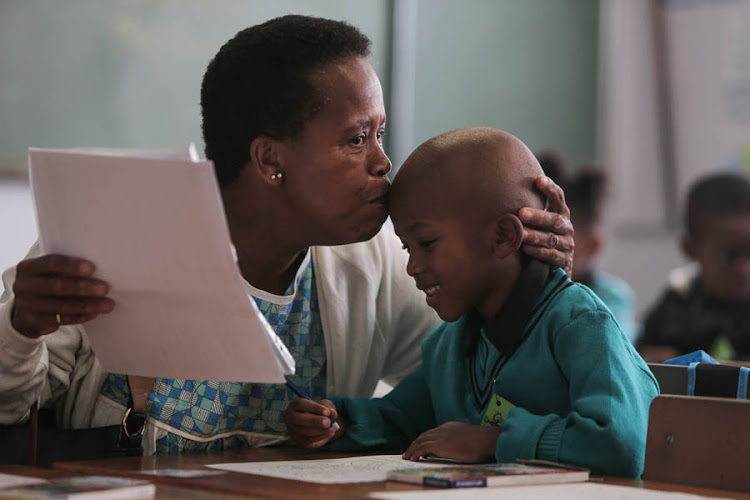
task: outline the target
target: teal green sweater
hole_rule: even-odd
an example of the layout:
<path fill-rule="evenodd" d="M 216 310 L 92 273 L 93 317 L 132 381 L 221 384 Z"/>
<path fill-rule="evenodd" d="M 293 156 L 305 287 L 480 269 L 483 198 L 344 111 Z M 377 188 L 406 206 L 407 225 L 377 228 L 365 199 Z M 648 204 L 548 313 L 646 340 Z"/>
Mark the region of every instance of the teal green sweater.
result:
<path fill-rule="evenodd" d="M 422 367 L 399 383 L 391 393 L 380 399 L 331 398 L 341 414 L 349 418 L 350 424 L 342 438 L 327 445 L 332 450 L 356 450 L 378 448 L 403 450 L 423 432 L 452 420 L 479 425 L 495 393 L 515 405 L 502 424 L 502 431 L 497 439 L 495 457 L 498 462 L 537 458 L 587 467 L 595 474 L 639 477 L 643 470 L 649 405 L 659 393 L 658 384 L 646 365 L 623 334 L 608 308 L 585 286 L 571 282 L 561 270 L 545 268 L 545 277 L 529 302 L 529 310 L 515 332 L 513 324 L 516 304 L 493 324 L 485 322 L 473 342 L 469 340 L 472 318 L 465 316 L 455 322 L 441 324 L 424 341 L 422 347 Z M 519 337 L 507 347 L 489 338 Z M 529 294 L 529 290 L 516 284 L 513 295 Z M 497 345 L 510 355 L 504 355 Z"/>

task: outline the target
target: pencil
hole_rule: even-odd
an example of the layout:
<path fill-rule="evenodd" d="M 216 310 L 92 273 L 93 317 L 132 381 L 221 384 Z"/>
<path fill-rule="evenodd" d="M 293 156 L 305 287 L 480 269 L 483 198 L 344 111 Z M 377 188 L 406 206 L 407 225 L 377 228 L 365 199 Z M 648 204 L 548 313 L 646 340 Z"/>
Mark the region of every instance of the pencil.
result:
<path fill-rule="evenodd" d="M 292 382 L 289 378 L 285 377 L 286 384 L 298 397 L 304 399 L 311 400 L 311 398 L 302 391 L 297 385 Z M 332 417 L 328 417 L 331 423 L 331 427 L 337 430 L 340 428 L 339 424 Z"/>

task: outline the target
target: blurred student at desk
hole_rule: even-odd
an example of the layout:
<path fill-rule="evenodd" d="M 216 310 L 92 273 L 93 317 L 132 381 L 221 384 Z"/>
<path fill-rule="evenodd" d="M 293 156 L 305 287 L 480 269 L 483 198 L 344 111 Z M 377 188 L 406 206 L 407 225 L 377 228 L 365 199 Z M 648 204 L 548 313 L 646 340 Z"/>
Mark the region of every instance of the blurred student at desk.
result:
<path fill-rule="evenodd" d="M 683 252 L 694 264 L 672 272 L 667 290 L 646 316 L 643 333 L 638 342 L 639 351 L 647 361 L 658 362 L 700 349 L 711 352 L 718 359 L 750 360 L 750 180 L 742 173 L 715 173 L 700 179 L 689 190 L 686 203 L 684 235 L 681 242 Z"/>
<path fill-rule="evenodd" d="M 297 372 L 291 379 L 314 399 L 336 394 L 370 398 L 380 378 L 400 379 L 420 366 L 419 343 L 439 322 L 405 272 L 407 256 L 392 231 L 380 228 L 387 218 L 390 162 L 381 145 L 387 120 L 380 83 L 369 61 L 370 40 L 348 23 L 290 14 L 241 31 L 221 48 L 208 66 L 201 88 L 202 126 L 208 160 L 213 160 L 239 268 L 249 293 L 296 359 Z M 0 303 L 0 425 L 26 421 L 33 402 L 56 409 L 58 425 L 65 428 L 88 428 L 121 423 L 131 396 L 126 374 L 104 373 L 92 351 L 82 324 L 117 307 L 108 296 L 108 284 L 97 279 L 94 265 L 73 256 L 45 255 L 35 245 L 26 259 L 3 275 L 5 290 Z M 158 378 L 148 393 L 143 453 L 172 453 L 264 445 L 286 440 L 284 412 L 293 395 L 285 386 Z M 573 232 L 560 188 L 542 176 L 536 184 L 550 203 L 550 210 L 524 209 L 524 251 L 538 259 L 567 268 L 572 260 Z M 207 343 L 215 332 L 206 332 Z"/>

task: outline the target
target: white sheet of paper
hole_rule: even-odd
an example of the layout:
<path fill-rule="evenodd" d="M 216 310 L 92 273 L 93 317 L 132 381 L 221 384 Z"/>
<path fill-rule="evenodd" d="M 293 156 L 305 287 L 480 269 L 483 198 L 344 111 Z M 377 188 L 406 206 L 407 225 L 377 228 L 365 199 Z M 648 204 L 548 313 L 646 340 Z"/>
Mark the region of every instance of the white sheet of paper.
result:
<path fill-rule="evenodd" d="M 97 266 L 96 276 L 108 282 L 116 308 L 84 325 L 100 364 L 109 372 L 158 377 L 268 383 L 284 383 L 284 374 L 294 372 L 292 356 L 279 354 L 276 336 L 246 292 L 232 252 L 229 234 L 211 162 L 195 160 L 194 152 L 185 150 L 184 154 L 156 153 L 152 156 L 142 150 L 125 157 L 118 150 L 97 150 L 94 154 L 83 150 L 53 150 L 29 149 L 29 171 L 42 249 L 47 253 L 57 253 L 89 259 Z M 288 360 L 283 368 L 279 358 Z"/>
<path fill-rule="evenodd" d="M 443 489 L 432 488 L 423 490 L 384 492 L 371 493 L 369 497 L 386 500 L 468 500 L 495 499 L 500 497 L 518 500 L 636 500 L 699 500 L 707 497 L 684 493 L 642 489 L 642 488 L 600 484 L 595 482 L 543 485 L 505 486 L 491 487 Z"/>
<path fill-rule="evenodd" d="M 213 464 L 208 467 L 229 471 L 324 484 L 370 482 L 385 481 L 387 472 L 395 469 L 405 469 L 429 466 L 430 467 L 455 466 L 455 464 L 445 464 L 418 462 L 413 462 L 402 459 L 401 455 L 373 455 L 334 459 L 306 460 L 263 462 L 231 463 Z"/>
<path fill-rule="evenodd" d="M 0 473 L 0 489 L 16 487 L 34 484 L 44 483 L 48 481 L 43 479 L 26 476 L 9 474 L 4 473 Z"/>
<path fill-rule="evenodd" d="M 511 498 L 515 500 L 547 500 L 551 498 L 558 500 L 580 500 L 586 498 L 593 498 L 601 500 L 697 500 L 708 497 L 668 491 L 648 490 L 641 488 L 589 482 L 585 483 L 551 484 L 518 486 L 499 486 L 492 488 L 460 488 L 444 489 L 432 488 L 423 490 L 383 492 L 370 493 L 370 497 L 386 500 L 464 500 L 480 500 L 484 498 Z"/>

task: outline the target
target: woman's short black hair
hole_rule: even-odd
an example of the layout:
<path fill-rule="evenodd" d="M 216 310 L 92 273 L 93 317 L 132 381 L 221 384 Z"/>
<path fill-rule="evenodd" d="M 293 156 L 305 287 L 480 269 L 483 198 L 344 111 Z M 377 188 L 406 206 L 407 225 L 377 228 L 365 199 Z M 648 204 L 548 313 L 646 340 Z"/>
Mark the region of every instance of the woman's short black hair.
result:
<path fill-rule="evenodd" d="M 311 73 L 322 66 L 352 57 L 369 57 L 371 41 L 356 28 L 345 22 L 298 15 L 287 15 L 244 29 L 223 45 L 208 66 L 203 78 L 201 93 L 202 125 L 206 157 L 213 161 L 219 183 L 223 186 L 235 181 L 250 157 L 250 144 L 256 137 L 264 135 L 277 139 L 293 138 L 301 132 L 306 122 L 322 109 L 326 97 L 314 88 L 310 81 Z"/>

